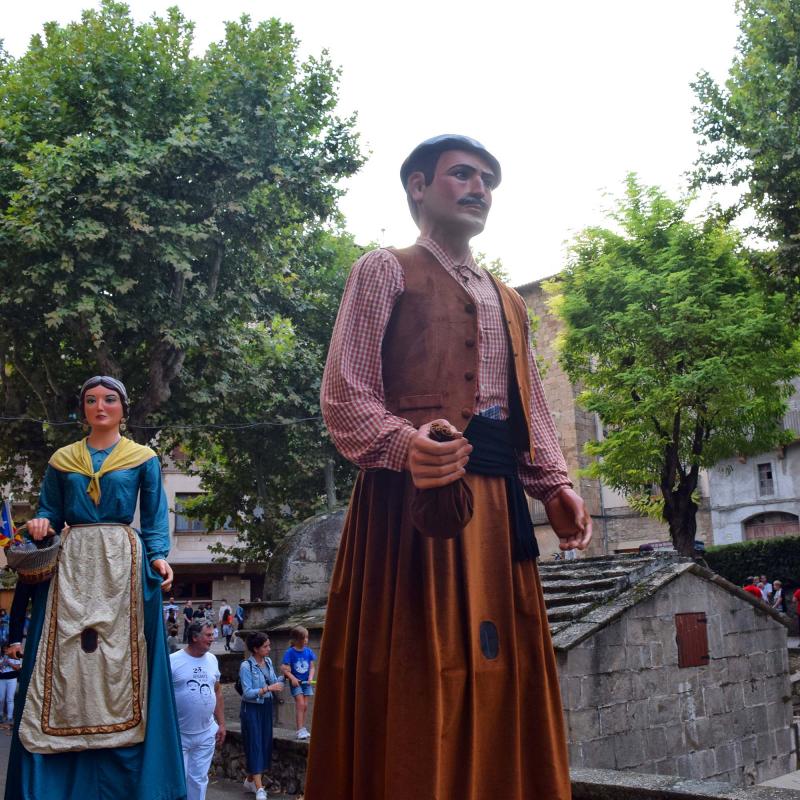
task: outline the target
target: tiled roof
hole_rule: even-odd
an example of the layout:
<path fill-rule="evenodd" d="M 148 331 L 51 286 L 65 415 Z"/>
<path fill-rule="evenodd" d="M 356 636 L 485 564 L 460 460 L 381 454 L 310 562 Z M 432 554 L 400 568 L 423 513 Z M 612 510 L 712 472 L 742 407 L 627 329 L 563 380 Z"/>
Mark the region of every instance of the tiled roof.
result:
<path fill-rule="evenodd" d="M 785 625 L 789 622 L 784 616 L 721 577 L 695 563 L 692 559 L 680 557 L 673 553 L 640 554 L 607 556 L 541 564 L 539 569 L 554 647 L 558 650 L 567 650 L 623 614 L 629 608 L 650 597 L 662 586 L 688 571 L 734 594 Z"/>

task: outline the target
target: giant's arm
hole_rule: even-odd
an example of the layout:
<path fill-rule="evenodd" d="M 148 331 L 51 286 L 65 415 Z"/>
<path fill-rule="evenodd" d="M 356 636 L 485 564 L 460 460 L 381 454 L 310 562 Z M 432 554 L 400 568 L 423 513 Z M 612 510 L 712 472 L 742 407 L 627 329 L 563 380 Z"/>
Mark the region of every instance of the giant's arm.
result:
<path fill-rule="evenodd" d="M 527 493 L 545 503 L 552 499 L 562 487 L 572 487 L 563 455 L 559 445 L 556 430 L 544 395 L 544 391 L 532 348 L 528 346 L 528 365 L 531 389 L 531 427 L 530 434 L 534 446 L 535 458 L 532 462 L 529 453 L 525 453 L 520 457 L 519 476 Z"/>
<path fill-rule="evenodd" d="M 338 450 L 348 459 L 363 469 L 387 469 L 402 471 L 405 465 L 409 442 L 417 432 L 409 421 L 391 414 L 386 409 L 383 389 L 381 351 L 383 337 L 396 300 L 404 290 L 403 271 L 394 255 L 384 250 L 376 250 L 365 255 L 355 264 L 347 282 L 334 329 L 321 388 L 321 408 L 327 427 Z"/>
<path fill-rule="evenodd" d="M 160 465 L 157 458 L 153 457 L 143 464 L 140 482 L 140 511 L 141 537 L 144 544 L 148 561 L 151 562 L 157 559 L 166 559 L 170 547 L 168 505 L 162 482 Z"/>

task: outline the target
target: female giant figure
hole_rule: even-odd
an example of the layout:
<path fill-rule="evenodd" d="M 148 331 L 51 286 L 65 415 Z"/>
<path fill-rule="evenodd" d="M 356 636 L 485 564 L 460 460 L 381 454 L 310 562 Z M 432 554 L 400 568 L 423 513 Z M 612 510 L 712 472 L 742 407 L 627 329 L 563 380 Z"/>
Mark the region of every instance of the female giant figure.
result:
<path fill-rule="evenodd" d="M 173 574 L 166 560 L 169 544 L 168 511 L 157 457 L 152 450 L 121 436 L 120 425 L 129 408 L 124 384 L 107 376 L 89 378 L 81 389 L 81 409 L 91 429 L 88 437 L 53 454 L 42 484 L 37 518 L 28 523 L 28 532 L 35 541 L 47 537 L 49 528 L 62 532 L 58 565 L 51 580 L 35 585 L 31 620 L 26 645 L 6 785 L 5 800 L 60 799 L 182 800 L 186 792 L 176 713 L 163 625 L 161 590 L 170 586 Z M 141 532 L 130 527 L 139 499 Z"/>

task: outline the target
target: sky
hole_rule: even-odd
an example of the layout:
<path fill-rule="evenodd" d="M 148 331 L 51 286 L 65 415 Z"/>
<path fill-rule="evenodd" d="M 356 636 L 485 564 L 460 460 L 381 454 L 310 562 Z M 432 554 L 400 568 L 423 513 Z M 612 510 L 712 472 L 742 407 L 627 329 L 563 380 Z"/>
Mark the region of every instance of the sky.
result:
<path fill-rule="evenodd" d="M 501 162 L 503 173 L 484 234 L 473 239 L 473 249 L 501 262 L 515 286 L 557 273 L 565 264 L 567 242 L 584 227 L 602 222 L 628 171 L 636 171 L 645 183 L 658 185 L 674 195 L 683 191 L 698 150 L 692 127 L 692 81 L 702 69 L 723 82 L 734 54 L 737 30 L 734 0 L 591 0 L 460 2 L 413 0 L 390 4 L 366 0 L 214 0 L 131 0 L 133 17 L 141 22 L 175 4 L 195 23 L 196 52 L 224 36 L 224 22 L 246 13 L 256 22 L 273 16 L 293 24 L 304 55 L 317 55 L 325 48 L 341 70 L 340 114 L 358 113 L 357 128 L 369 160 L 359 173 L 342 185 L 346 192 L 340 204 L 348 228 L 360 243 L 406 246 L 416 237 L 398 175 L 401 162 L 417 143 L 439 133 L 464 133 L 480 140 Z M 4 8 L 0 31 L 7 52 L 19 57 L 46 20 L 77 21 L 83 9 L 98 7 L 92 0 L 30 0 Z"/>

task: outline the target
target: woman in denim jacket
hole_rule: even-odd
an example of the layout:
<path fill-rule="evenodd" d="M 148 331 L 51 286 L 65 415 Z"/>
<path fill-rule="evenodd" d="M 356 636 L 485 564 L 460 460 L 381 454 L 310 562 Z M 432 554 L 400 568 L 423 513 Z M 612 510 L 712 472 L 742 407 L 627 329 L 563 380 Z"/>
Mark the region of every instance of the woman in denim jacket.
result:
<path fill-rule="evenodd" d="M 283 679 L 279 679 L 268 656 L 271 646 L 268 636 L 260 631 L 248 635 L 247 646 L 251 656 L 241 663 L 239 676 L 242 688 L 242 698 L 240 710 L 240 718 L 247 773 L 244 783 L 245 790 L 256 793 L 256 800 L 267 800 L 267 794 L 262 784 L 262 773 L 270 768 L 273 738 L 273 703 L 272 694 L 283 690 Z"/>

